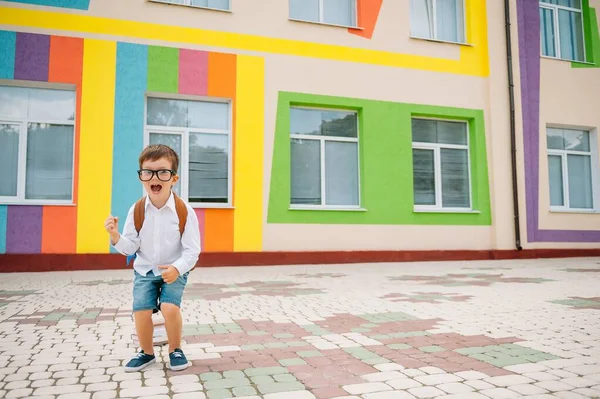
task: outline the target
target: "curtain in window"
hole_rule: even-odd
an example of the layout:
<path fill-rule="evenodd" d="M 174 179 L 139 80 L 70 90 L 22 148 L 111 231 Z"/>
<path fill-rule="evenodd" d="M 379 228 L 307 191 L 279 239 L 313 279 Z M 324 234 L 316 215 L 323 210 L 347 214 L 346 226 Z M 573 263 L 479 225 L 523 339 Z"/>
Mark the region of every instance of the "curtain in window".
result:
<path fill-rule="evenodd" d="M 18 125 L 0 124 L 0 170 L 2 174 L 2 184 L 0 184 L 0 196 L 17 196 L 18 167 L 19 127 Z"/>
<path fill-rule="evenodd" d="M 411 34 L 416 37 L 425 38 L 434 38 L 433 9 L 433 0 L 411 0 Z"/>
<path fill-rule="evenodd" d="M 414 203 L 417 205 L 435 205 L 436 201 L 435 184 L 435 177 L 434 154 L 434 150 L 413 149 L 413 173 L 414 195 Z"/>
<path fill-rule="evenodd" d="M 466 208 L 470 207 L 469 188 L 468 151 L 460 149 L 447 149 L 443 148 L 440 150 L 441 164 L 442 196 L 442 207 L 455 207 Z"/>
<path fill-rule="evenodd" d="M 464 14 L 462 0 L 436 0 L 437 39 L 455 42 L 464 42 Z"/>
<path fill-rule="evenodd" d="M 359 206 L 358 179 L 358 148 L 357 143 L 335 142 L 329 141 L 325 143 L 325 171 L 326 201 L 327 205 L 334 205 L 355 206 Z"/>
<path fill-rule="evenodd" d="M 182 161 L 181 152 L 181 136 L 177 134 L 165 134 L 151 133 L 149 139 L 149 144 L 161 144 L 166 145 L 172 148 L 177 154 L 180 160 L 180 167 L 181 169 L 181 159 Z M 173 190 L 177 195 L 181 196 L 180 184 L 176 184 L 173 188 Z M 179 169 L 178 174 L 182 174 Z"/>
<path fill-rule="evenodd" d="M 190 133 L 189 138 L 189 201 L 194 202 L 228 203 L 228 163 L 229 151 L 228 136 L 219 134 L 198 134 Z"/>
<path fill-rule="evenodd" d="M 298 204 L 321 205 L 321 170 L 320 147 L 320 142 L 316 140 L 291 139 L 291 204 Z"/>
<path fill-rule="evenodd" d="M 562 156 L 550 155 L 548 156 L 549 178 L 550 198 L 550 202 L 551 206 L 564 206 L 563 187 Z"/>
<path fill-rule="evenodd" d="M 305 21 L 319 22 L 319 0 L 289 0 L 289 7 L 290 18 Z"/>
<path fill-rule="evenodd" d="M 323 0 L 323 22 L 346 26 L 356 26 L 355 14 L 356 16 L 355 5 L 356 0 Z"/>
<path fill-rule="evenodd" d="M 584 61 L 584 51 L 583 34 L 582 17 L 581 13 L 564 10 L 558 10 L 558 18 L 560 37 L 561 58 L 566 59 L 580 61 Z"/>
<path fill-rule="evenodd" d="M 554 21 L 553 17 L 554 11 L 550 9 L 540 8 L 541 41 L 542 55 L 552 57 L 556 57 L 555 42 Z"/>
<path fill-rule="evenodd" d="M 219 9 L 225 10 L 229 10 L 229 0 L 191 0 L 191 5 Z"/>
<path fill-rule="evenodd" d="M 593 208 L 592 178 L 591 177 L 591 157 L 586 155 L 572 155 L 567 155 L 569 187 L 569 202 L 570 208 L 578 208 L 589 209 Z"/>
<path fill-rule="evenodd" d="M 72 196 L 73 170 L 73 125 L 60 125 L 29 123 L 27 141 L 27 157 L 25 199 L 38 199 L 69 200 Z"/>

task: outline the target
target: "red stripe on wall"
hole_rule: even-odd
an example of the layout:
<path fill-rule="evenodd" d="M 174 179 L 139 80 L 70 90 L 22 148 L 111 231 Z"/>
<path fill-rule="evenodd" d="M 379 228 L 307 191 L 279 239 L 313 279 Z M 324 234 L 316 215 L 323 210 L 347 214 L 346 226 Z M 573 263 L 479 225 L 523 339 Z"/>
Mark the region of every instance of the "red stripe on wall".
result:
<path fill-rule="evenodd" d="M 350 33 L 366 38 L 371 39 L 378 20 L 378 16 L 383 2 L 383 0 L 358 0 L 357 6 L 358 24 L 362 29 L 354 29 L 350 28 L 348 29 Z"/>
<path fill-rule="evenodd" d="M 178 91 L 181 94 L 199 95 L 203 96 L 207 94 L 208 88 L 208 52 L 185 49 L 179 49 L 179 68 Z"/>

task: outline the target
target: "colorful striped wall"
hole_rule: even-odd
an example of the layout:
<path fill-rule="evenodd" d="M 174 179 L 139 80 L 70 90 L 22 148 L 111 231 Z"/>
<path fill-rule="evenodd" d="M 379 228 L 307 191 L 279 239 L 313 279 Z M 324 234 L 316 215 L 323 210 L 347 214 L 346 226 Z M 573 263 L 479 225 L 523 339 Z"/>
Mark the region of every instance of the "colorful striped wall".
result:
<path fill-rule="evenodd" d="M 84 10 L 88 10 L 89 6 L 90 0 L 4 0 L 4 1 L 17 3 L 32 4 L 30 5 L 44 6 L 64 8 Z"/>
<path fill-rule="evenodd" d="M 137 160 L 143 147 L 145 92 L 157 92 L 227 98 L 233 102 L 233 209 L 195 209 L 200 222 L 204 252 L 262 251 L 262 212 L 264 116 L 264 61 L 258 57 L 133 44 L 110 41 L 61 37 L 0 31 L 0 79 L 69 83 L 75 85 L 77 92 L 77 104 L 75 148 L 74 205 L 66 206 L 0 205 L 0 253 L 107 253 L 111 250 L 102 224 L 107 215 L 114 214 L 124 220 L 128 209 L 141 194 L 141 188 L 136 178 Z"/>

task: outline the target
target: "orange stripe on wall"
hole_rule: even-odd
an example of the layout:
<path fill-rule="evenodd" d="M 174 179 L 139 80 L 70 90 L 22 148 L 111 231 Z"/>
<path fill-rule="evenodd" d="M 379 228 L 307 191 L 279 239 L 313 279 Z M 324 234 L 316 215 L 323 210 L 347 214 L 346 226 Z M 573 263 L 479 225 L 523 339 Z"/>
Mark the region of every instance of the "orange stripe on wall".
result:
<path fill-rule="evenodd" d="M 77 205 L 78 195 L 80 117 L 81 104 L 83 59 L 83 39 L 67 37 L 51 36 L 50 41 L 50 48 L 48 82 L 76 84 L 76 103 L 74 153 L 73 201 Z M 42 221 L 42 238 L 41 253 L 76 253 L 77 206 L 43 206 Z"/>
<path fill-rule="evenodd" d="M 382 5 L 383 0 L 358 0 L 357 8 L 358 20 L 358 25 L 363 29 L 354 29 L 350 28 L 348 29 L 350 33 L 366 38 L 371 39 L 378 20 L 378 16 Z"/>
<path fill-rule="evenodd" d="M 72 254 L 76 252 L 76 238 L 77 208 L 74 206 L 43 206 L 42 221 L 42 232 L 41 253 L 68 253 Z"/>
<path fill-rule="evenodd" d="M 234 99 L 236 90 L 236 66 L 237 58 L 235 54 L 216 53 L 210 52 L 208 56 L 208 96 Z"/>
<path fill-rule="evenodd" d="M 233 251 L 233 227 L 234 225 L 233 210 L 229 209 L 206 209 L 204 217 L 205 219 L 205 225 L 204 230 L 205 234 L 204 243 L 204 252 L 229 252 Z"/>

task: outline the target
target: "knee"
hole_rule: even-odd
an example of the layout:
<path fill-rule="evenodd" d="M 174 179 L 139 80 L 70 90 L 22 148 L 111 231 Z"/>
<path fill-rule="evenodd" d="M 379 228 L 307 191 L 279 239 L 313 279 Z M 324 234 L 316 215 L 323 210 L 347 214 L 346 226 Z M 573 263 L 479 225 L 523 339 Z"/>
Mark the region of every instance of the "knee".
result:
<path fill-rule="evenodd" d="M 173 304 L 169 303 L 161 303 L 161 314 L 162 312 L 166 320 L 168 318 L 174 317 L 180 314 L 180 308 L 177 306 Z"/>

